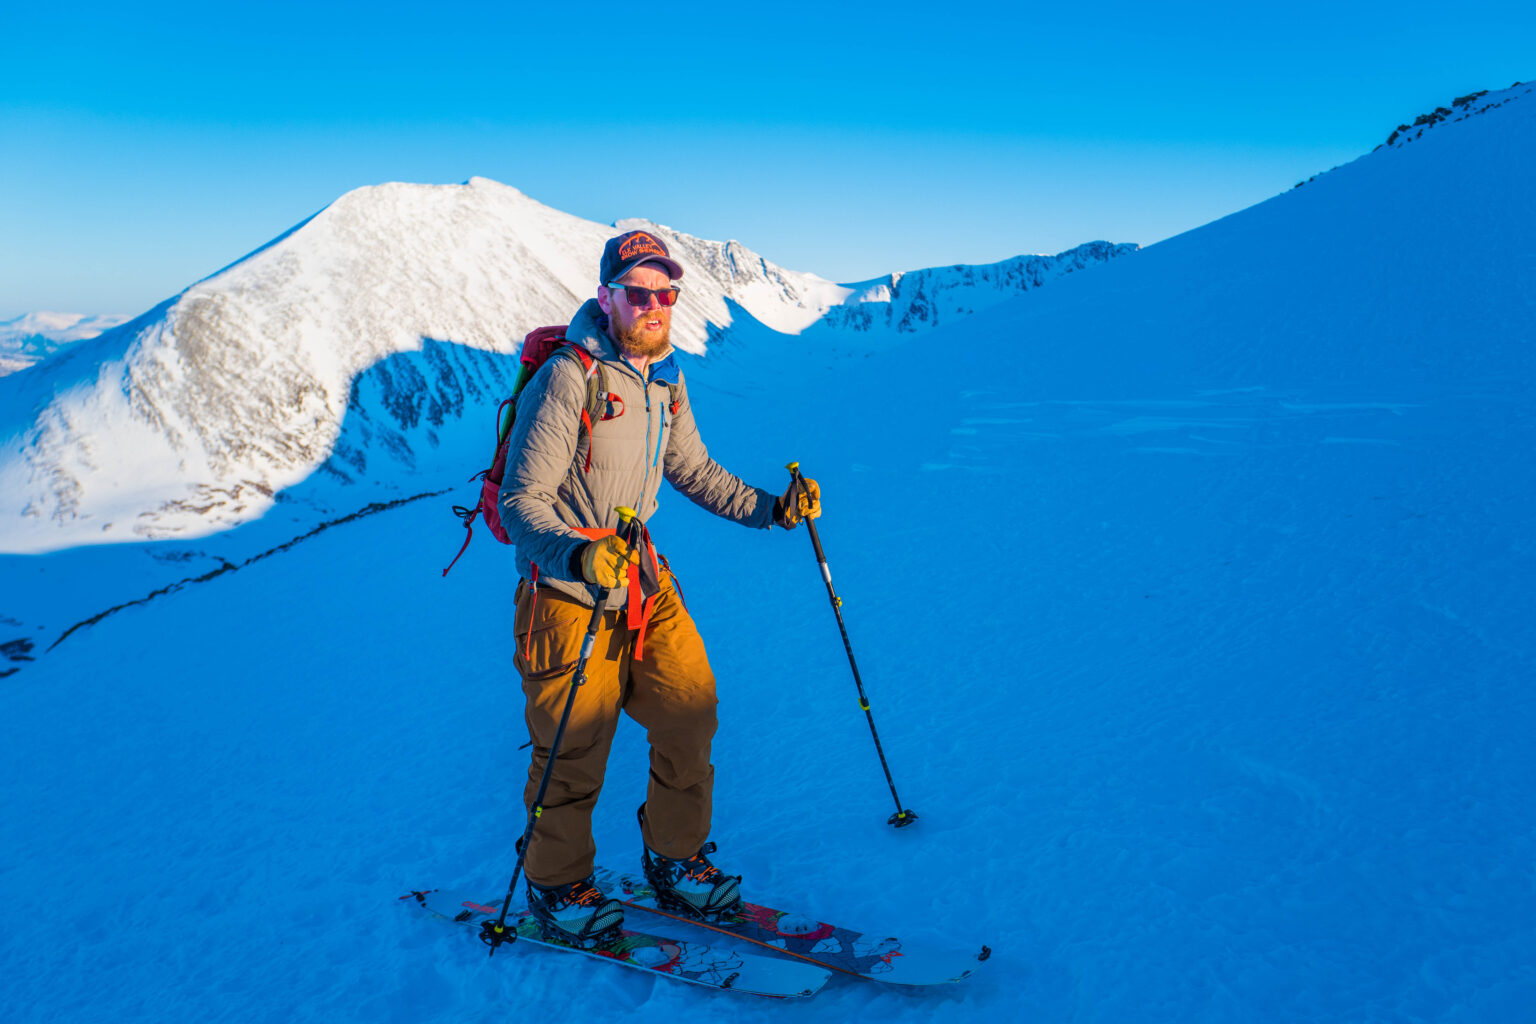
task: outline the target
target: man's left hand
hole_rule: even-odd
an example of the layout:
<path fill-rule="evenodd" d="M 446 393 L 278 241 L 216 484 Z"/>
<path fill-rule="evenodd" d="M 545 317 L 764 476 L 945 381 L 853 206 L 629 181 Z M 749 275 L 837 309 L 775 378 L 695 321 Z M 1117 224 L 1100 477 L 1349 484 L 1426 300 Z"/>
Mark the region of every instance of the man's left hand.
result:
<path fill-rule="evenodd" d="M 778 501 L 775 517 L 779 525 L 787 529 L 793 529 L 804 518 L 818 518 L 821 514 L 820 491 L 816 480 L 802 477 L 792 482 L 789 488 Z"/>

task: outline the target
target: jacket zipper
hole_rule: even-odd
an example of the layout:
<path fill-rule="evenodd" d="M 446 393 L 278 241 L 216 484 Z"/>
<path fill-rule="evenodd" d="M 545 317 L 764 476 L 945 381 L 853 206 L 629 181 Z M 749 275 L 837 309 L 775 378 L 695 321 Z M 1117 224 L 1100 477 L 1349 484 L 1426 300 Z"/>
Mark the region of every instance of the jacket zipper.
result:
<path fill-rule="evenodd" d="M 643 474 L 641 492 L 634 507 L 643 514 L 644 504 L 644 497 L 648 490 L 649 478 L 653 467 L 659 462 L 662 430 L 658 428 L 656 439 L 656 453 L 652 461 L 645 464 L 645 469 Z M 641 380 L 647 415 L 647 430 L 644 445 L 649 448 L 652 422 L 652 405 L 650 395 L 651 374 L 652 368 L 648 366 L 644 374 L 637 373 Z M 663 418 L 665 413 L 663 408 Z"/>

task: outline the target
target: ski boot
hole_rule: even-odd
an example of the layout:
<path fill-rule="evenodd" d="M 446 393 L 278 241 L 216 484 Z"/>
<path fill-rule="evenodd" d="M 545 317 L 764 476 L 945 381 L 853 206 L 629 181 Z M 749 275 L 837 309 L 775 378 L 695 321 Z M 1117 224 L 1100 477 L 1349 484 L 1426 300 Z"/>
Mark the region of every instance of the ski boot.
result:
<path fill-rule="evenodd" d="M 565 885 L 547 888 L 528 882 L 528 905 L 544 939 L 584 949 L 596 948 L 617 940 L 622 933 L 623 907 L 620 901 L 608 898 L 595 883 L 595 877 L 590 875 L 583 880 Z"/>
<path fill-rule="evenodd" d="M 688 858 L 677 860 L 661 856 L 642 843 L 642 866 L 645 877 L 655 893 L 658 906 L 664 910 L 703 921 L 716 922 L 739 911 L 741 907 L 740 887 L 741 877 L 728 875 L 713 865 L 707 857 L 717 849 L 713 842 L 706 842 L 699 852 Z M 644 804 L 638 812 L 642 825 L 644 820 Z"/>

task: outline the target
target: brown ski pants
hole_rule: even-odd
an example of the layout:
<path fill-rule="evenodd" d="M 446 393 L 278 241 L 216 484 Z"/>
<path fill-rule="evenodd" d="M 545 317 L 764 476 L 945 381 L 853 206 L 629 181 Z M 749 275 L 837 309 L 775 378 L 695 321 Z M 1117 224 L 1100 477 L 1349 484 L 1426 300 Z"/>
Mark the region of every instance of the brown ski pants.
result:
<path fill-rule="evenodd" d="M 697 628 L 679 598 L 670 574 L 663 574 L 663 591 L 658 597 L 644 639 L 643 660 L 634 660 L 635 634 L 626 628 L 623 609 L 605 612 L 586 670 L 587 681 L 580 686 L 525 861 L 525 874 L 535 884 L 550 887 L 581 880 L 593 871 L 596 853 L 590 821 L 603 784 L 608 756 L 621 709 L 649 731 L 650 771 L 642 838 L 651 851 L 676 859 L 692 856 L 704 845 L 710 829 L 713 776 L 710 747 L 717 726 L 715 681 Z M 571 684 L 582 641 L 591 617 L 590 608 L 546 588 L 535 590 L 523 580 L 516 593 L 516 667 L 521 677 L 526 701 L 525 714 L 534 749 L 523 801 L 531 809 Z"/>

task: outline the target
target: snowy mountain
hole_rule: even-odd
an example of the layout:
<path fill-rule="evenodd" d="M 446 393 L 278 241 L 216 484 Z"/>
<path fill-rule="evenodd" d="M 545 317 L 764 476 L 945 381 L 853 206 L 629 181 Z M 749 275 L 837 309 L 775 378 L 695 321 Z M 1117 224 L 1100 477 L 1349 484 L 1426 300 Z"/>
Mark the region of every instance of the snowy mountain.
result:
<path fill-rule="evenodd" d="M 1255 207 L 984 309 L 984 289 L 928 332 L 843 333 L 819 320 L 844 300 L 720 246 L 718 258 L 787 300 L 721 299 L 733 320 L 687 368 L 710 452 L 756 485 L 781 486 L 791 457 L 823 484 L 822 538 L 892 773 L 920 822 L 900 832 L 806 537 L 736 529 L 667 492 L 650 528 L 680 576 L 719 682 L 721 726 L 714 745 L 716 862 L 744 876 L 744 893 L 825 920 L 994 954 L 977 976 L 946 991 L 904 991 L 843 977 L 803 1003 L 708 992 L 521 944 L 489 958 L 471 934 L 397 899 L 415 888 L 505 893 L 527 766 L 519 685 L 507 662 L 511 552 L 481 539 L 446 581 L 438 574 L 460 539 L 442 499 L 391 503 L 299 537 L 280 502 L 267 516 L 206 537 L 0 556 L 6 713 L 0 720 L 0 873 L 7 894 L 0 997 L 9 1021 L 493 1021 L 515 1015 L 573 1021 L 1055 1021 L 1167 1024 L 1527 1021 L 1536 1002 L 1536 828 L 1530 819 L 1536 493 L 1536 314 L 1529 168 L 1536 159 L 1536 98 L 1527 86 L 1489 95 L 1483 115 L 1439 122 L 1409 145 L 1385 147 Z M 648 760 L 643 729 L 621 725 L 595 822 L 600 862 L 632 870 Z M 342 485 L 320 469 L 283 493 L 309 502 Z M 744 314 L 750 302 L 808 327 L 785 335 Z M 426 365 L 427 347 L 374 366 Z"/>
<path fill-rule="evenodd" d="M 595 259 L 613 228 L 565 215 L 496 182 L 476 178 L 464 186 L 387 185 L 356 190 L 257 251 L 41 372 L 0 384 L 0 547 L 14 551 L 50 550 L 78 544 L 202 536 L 264 515 L 283 492 L 324 468 L 325 478 L 362 488 L 341 498 L 315 499 L 323 513 L 292 512 L 295 523 L 400 493 L 405 478 L 426 468 L 458 474 L 474 442 L 455 433 L 446 463 L 435 457 L 469 412 L 477 429 L 509 389 L 519 339 L 535 325 L 565 322 L 594 287 Z M 776 266 L 737 243 L 707 241 L 634 220 L 672 239 L 688 274 L 673 333 L 680 349 L 698 355 L 745 323 L 792 335 L 818 323 L 846 334 L 889 328 L 910 331 L 991 303 L 1135 248 L 1097 243 L 1054 257 L 1028 257 L 990 267 L 929 270 L 854 289 Z"/>
<path fill-rule="evenodd" d="M 94 337 L 126 320 L 126 315 L 89 315 L 51 312 L 36 312 L 0 322 L 0 378 L 33 365 L 71 343 Z"/>
<path fill-rule="evenodd" d="M 1063 276 L 1138 250 L 1139 246 L 1096 241 L 1053 256 L 1020 256 L 994 264 L 944 267 L 890 275 L 886 277 L 849 286 L 851 294 L 843 302 L 827 310 L 822 322 L 828 327 L 859 331 L 895 331 L 911 335 L 956 322 L 978 311 L 989 308 Z"/>

